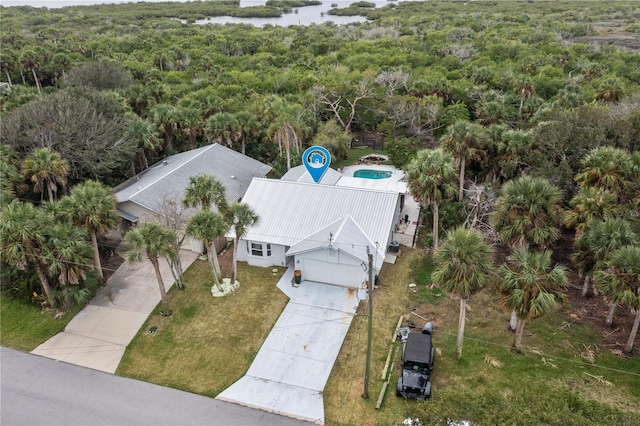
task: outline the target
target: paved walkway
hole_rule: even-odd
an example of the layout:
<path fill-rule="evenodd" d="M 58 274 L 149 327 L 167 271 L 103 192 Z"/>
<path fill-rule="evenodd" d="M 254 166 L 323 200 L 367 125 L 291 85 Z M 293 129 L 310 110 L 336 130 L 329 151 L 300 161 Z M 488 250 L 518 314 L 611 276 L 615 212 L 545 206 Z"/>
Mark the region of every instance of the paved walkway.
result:
<path fill-rule="evenodd" d="M 161 300 L 155 275 L 151 264 L 147 259 L 133 264 L 123 263 L 108 281 L 106 286 L 100 289 L 94 299 L 68 323 L 65 330 L 34 349 L 31 353 L 114 374 L 126 349 L 126 348 L 150 314 Z M 166 260 L 160 259 L 160 268 L 167 291 L 174 282 Z M 197 258 L 197 254 L 187 250 L 181 250 L 180 254 L 184 271 Z"/>
<path fill-rule="evenodd" d="M 298 288 L 292 287 L 293 270 L 291 266 L 276 286 L 289 296 L 290 300 L 259 351 L 245 376 L 218 395 L 217 399 L 267 411 L 319 424 L 324 424 L 323 391 L 359 303 L 356 289 L 352 289 L 306 281 L 302 282 Z"/>

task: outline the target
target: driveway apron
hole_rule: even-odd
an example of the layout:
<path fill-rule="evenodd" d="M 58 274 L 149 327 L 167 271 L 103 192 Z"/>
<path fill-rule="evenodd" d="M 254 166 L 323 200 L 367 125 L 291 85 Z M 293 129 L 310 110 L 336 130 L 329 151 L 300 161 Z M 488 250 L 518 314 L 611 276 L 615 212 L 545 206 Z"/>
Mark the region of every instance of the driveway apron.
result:
<path fill-rule="evenodd" d="M 277 285 L 290 299 L 284 310 L 256 356 L 245 376 L 218 395 L 217 399 L 324 425 L 323 391 L 359 303 L 356 289 L 305 281 L 298 288 L 292 287 L 293 268 L 289 268 Z"/>
<path fill-rule="evenodd" d="M 106 286 L 101 288 L 91 302 L 68 323 L 64 332 L 59 333 L 33 350 L 31 353 L 110 373 L 115 373 L 126 348 L 150 314 L 161 300 L 153 267 L 149 261 L 144 260 L 133 264 L 123 263 L 107 282 Z M 173 277 L 166 261 L 162 259 L 159 264 L 163 280 L 168 290 L 173 283 Z M 184 270 L 197 258 L 197 254 L 187 250 L 181 250 L 180 254 Z"/>

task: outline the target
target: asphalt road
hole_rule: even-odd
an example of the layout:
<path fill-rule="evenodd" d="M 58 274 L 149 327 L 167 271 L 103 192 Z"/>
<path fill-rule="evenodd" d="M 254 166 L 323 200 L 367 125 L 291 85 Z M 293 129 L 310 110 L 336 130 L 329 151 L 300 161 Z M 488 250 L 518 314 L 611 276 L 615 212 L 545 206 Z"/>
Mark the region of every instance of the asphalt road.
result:
<path fill-rule="evenodd" d="M 87 425 L 205 425 L 209 426 L 258 425 L 309 426 L 309 423 L 161 386 L 117 376 L 35 355 L 23 353 L 2 347 L 0 351 L 0 422 L 3 426 L 22 425 Z"/>

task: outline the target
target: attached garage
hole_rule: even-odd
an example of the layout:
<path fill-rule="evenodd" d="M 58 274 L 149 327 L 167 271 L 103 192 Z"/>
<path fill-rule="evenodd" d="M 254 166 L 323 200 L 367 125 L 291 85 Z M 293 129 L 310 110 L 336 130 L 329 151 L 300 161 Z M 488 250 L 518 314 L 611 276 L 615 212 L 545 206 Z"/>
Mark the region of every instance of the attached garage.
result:
<path fill-rule="evenodd" d="M 348 287 L 359 288 L 366 279 L 366 273 L 360 265 L 346 264 L 307 258 L 303 258 L 301 271 L 305 280 L 338 285 Z M 347 256 L 343 254 L 342 257 Z"/>
<path fill-rule="evenodd" d="M 287 252 L 288 257 L 293 256 L 294 263 L 301 272 L 303 280 L 330 284 L 352 288 L 364 288 L 368 275 L 368 252 L 374 253 L 374 258 L 378 257 L 374 245 L 355 222 L 351 216 L 346 216 L 331 224 L 291 247 Z M 380 264 L 374 262 L 374 275 L 378 273 Z"/>

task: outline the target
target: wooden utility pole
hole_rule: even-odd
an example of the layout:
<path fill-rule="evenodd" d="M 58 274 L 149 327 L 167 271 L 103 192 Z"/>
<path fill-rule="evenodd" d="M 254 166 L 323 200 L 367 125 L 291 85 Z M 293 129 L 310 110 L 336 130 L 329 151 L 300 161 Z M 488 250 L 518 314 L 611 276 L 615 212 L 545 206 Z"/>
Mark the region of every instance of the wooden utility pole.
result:
<path fill-rule="evenodd" d="M 369 399 L 369 387 L 370 365 L 371 356 L 372 334 L 372 324 L 373 302 L 373 291 L 374 287 L 373 274 L 373 256 L 370 252 L 369 247 L 367 247 L 369 273 L 368 288 L 368 329 L 367 348 L 366 359 L 365 374 L 363 398 L 365 399 Z"/>

